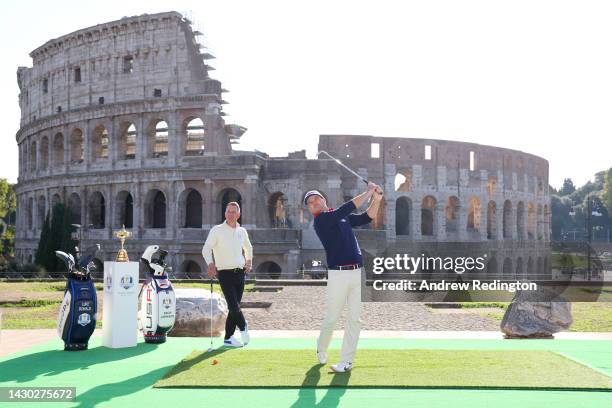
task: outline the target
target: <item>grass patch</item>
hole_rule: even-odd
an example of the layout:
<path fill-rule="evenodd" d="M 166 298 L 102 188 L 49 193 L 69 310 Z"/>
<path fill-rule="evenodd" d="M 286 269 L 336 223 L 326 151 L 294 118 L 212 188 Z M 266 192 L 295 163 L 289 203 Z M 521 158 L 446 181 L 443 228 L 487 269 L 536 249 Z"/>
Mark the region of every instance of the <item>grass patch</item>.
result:
<path fill-rule="evenodd" d="M 210 290 L 210 283 L 204 283 L 198 282 L 188 283 L 183 282 L 179 283 L 172 283 L 172 285 L 175 289 L 178 288 L 199 288 L 203 289 Z M 213 286 L 213 290 L 214 292 L 222 295 L 222 292 L 219 283 L 215 282 Z M 245 285 L 244 293 L 253 291 L 254 284 L 250 283 Z"/>
<path fill-rule="evenodd" d="M 509 303 L 507 302 L 461 302 L 463 303 L 459 303 L 460 308 L 495 308 L 506 309 Z"/>
<path fill-rule="evenodd" d="M 194 351 L 154 385 L 159 388 L 170 387 L 209 388 L 232 387 L 374 387 L 378 388 L 391 387 L 489 388 L 564 389 L 612 389 L 612 378 L 563 356 L 550 351 L 538 350 L 441 350 L 421 349 L 387 350 L 365 349 L 359 351 L 354 369 L 349 373 L 333 374 L 327 366 L 317 364 L 313 350 L 254 350 L 248 349 L 218 349 L 212 352 Z M 339 350 L 331 350 L 331 361 L 337 361 Z M 212 364 L 216 358 L 219 364 Z"/>

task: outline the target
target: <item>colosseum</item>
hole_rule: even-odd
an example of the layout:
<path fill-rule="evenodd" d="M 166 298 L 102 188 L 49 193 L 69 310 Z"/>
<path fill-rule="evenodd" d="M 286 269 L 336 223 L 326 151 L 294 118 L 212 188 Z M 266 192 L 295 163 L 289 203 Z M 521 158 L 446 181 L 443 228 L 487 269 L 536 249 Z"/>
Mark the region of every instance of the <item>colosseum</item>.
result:
<path fill-rule="evenodd" d="M 249 230 L 255 250 L 254 269 L 261 276 L 294 278 L 325 257 L 302 199 L 305 192 L 315 188 L 324 193 L 332 207 L 363 191 L 363 184 L 328 158 L 307 159 L 304 149 L 281 157 L 234 148 L 247 128 L 224 121 L 224 92 L 220 81 L 210 77 L 212 56 L 197 42 L 201 33 L 193 29 L 190 21 L 177 12 L 169 12 L 129 17 L 83 29 L 49 41 L 31 52 L 32 68 L 19 67 L 17 73 L 21 122 L 16 137 L 19 149 L 18 207 L 16 253 L 21 262 L 32 261 L 45 217 L 55 203 L 64 203 L 73 211 L 75 223 L 83 225 L 83 246 L 101 243 L 100 261 L 114 259 L 119 243 L 112 233 L 123 225 L 134 234 L 126 245 L 131 259 L 137 259 L 146 246 L 155 243 L 169 250 L 174 273 L 197 275 L 206 268 L 200 250 L 210 227 L 222 221 L 224 204 L 234 200 L 242 203 L 241 223 Z M 550 270 L 550 203 L 547 161 L 533 155 L 503 148 L 443 140 L 345 135 L 320 135 L 318 149 L 330 153 L 363 176 L 385 187 L 385 201 L 374 222 L 356 232 L 366 259 L 385 254 L 427 251 L 434 247 L 489 254 L 488 272 L 510 275 Z"/>

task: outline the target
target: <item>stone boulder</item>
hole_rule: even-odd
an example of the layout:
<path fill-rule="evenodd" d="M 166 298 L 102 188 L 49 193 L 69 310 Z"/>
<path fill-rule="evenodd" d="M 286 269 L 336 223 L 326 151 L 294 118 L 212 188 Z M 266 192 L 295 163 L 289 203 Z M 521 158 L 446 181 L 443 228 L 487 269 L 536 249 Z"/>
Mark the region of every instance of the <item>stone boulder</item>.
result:
<path fill-rule="evenodd" d="M 175 337 L 210 337 L 212 325 L 212 335 L 216 337 L 220 335 L 224 330 L 226 318 L 228 314 L 227 304 L 224 298 L 216 293 L 211 293 L 209 290 L 196 288 L 188 288 L 184 289 L 175 289 L 176 299 L 176 320 L 173 328 L 168 335 Z M 212 309 L 212 321 L 211 318 L 211 307 Z"/>
<path fill-rule="evenodd" d="M 530 291 L 518 291 L 507 309 L 501 323 L 501 330 L 505 335 L 506 338 L 552 338 L 553 334 L 563 330 L 567 330 L 571 325 L 573 321 L 571 311 L 571 303 L 542 288 L 536 292 Z"/>

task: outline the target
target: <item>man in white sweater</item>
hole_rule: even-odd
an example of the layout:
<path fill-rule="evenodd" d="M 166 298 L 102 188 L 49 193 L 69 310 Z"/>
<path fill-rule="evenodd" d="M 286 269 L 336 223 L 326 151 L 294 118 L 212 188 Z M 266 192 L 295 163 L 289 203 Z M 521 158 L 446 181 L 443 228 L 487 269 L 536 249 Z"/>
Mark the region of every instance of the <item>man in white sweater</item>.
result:
<path fill-rule="evenodd" d="M 203 256 L 208 266 L 208 276 L 211 280 L 217 275 L 223 293 L 228 305 L 229 313 L 226 320 L 224 345 L 232 347 L 240 347 L 247 344 L 250 339 L 247 322 L 241 310 L 240 306 L 245 284 L 245 275 L 252 270 L 252 247 L 246 230 L 237 221 L 240 216 L 240 205 L 236 202 L 229 202 L 226 207 L 224 222 L 211 228 L 202 250 Z M 237 325 L 241 333 L 242 343 L 233 337 Z"/>

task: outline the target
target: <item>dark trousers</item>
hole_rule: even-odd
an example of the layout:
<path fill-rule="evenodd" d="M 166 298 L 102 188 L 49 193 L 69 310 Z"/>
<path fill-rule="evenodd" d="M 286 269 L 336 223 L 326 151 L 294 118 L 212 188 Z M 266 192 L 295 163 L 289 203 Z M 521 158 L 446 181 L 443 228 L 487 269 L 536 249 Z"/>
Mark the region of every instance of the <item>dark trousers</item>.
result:
<path fill-rule="evenodd" d="M 244 331 L 246 327 L 246 321 L 242 312 L 240 305 L 244 289 L 245 281 L 245 274 L 244 269 L 237 269 L 233 270 L 218 270 L 218 279 L 223 293 L 227 303 L 229 312 L 226 320 L 225 329 L 225 339 L 229 339 L 235 332 L 236 326 L 242 331 Z"/>

